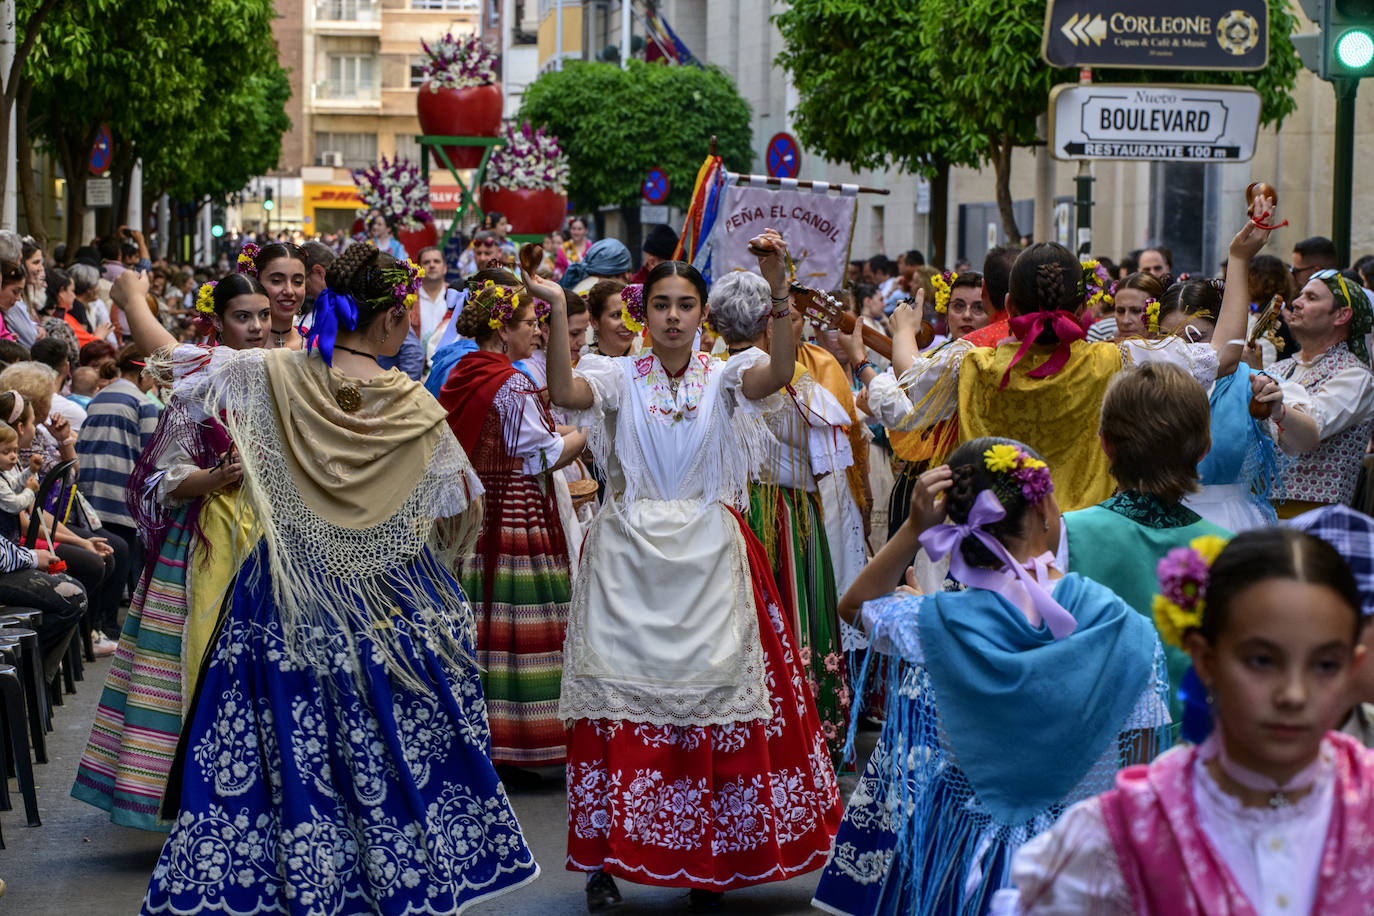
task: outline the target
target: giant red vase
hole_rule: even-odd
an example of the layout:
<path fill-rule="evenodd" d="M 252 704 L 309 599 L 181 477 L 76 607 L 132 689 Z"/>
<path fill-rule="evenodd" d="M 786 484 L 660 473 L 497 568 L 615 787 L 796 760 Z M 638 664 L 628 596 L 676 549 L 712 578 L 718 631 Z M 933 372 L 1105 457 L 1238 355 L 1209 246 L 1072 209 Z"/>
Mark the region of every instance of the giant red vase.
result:
<path fill-rule="evenodd" d="M 498 137 L 501 126 L 503 100 L 500 87 L 495 84 L 458 89 L 448 88 L 432 88 L 431 82 L 427 82 L 419 88 L 417 95 L 417 114 L 423 133 L 427 135 L 466 137 Z M 455 168 L 462 169 L 478 168 L 486 147 L 480 146 L 445 146 L 444 149 Z M 436 148 L 433 152 L 436 166 L 444 168 Z"/>
<path fill-rule="evenodd" d="M 438 234 L 435 224 L 431 221 L 426 221 L 420 229 L 414 230 L 397 229 L 396 238 L 401 242 L 410 258 L 416 259 L 420 250 L 437 244 Z"/>
<path fill-rule="evenodd" d="M 484 212 L 499 212 L 504 214 L 511 223 L 510 233 L 520 235 L 544 235 L 561 228 L 566 214 L 567 200 L 565 195 L 548 189 L 536 190 L 529 189 L 483 188 L 481 195 L 481 206 Z"/>

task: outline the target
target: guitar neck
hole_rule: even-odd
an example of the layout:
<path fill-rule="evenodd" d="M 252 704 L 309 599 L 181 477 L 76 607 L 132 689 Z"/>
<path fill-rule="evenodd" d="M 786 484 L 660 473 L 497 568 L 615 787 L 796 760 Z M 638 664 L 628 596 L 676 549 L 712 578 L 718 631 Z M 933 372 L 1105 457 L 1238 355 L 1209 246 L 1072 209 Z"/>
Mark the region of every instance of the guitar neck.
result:
<path fill-rule="evenodd" d="M 890 338 L 864 323 L 861 333 L 866 346 L 887 360 L 892 360 L 892 342 Z M 840 331 L 847 334 L 853 332 L 856 322 L 856 317 L 846 311 L 835 314 L 834 319 Z"/>

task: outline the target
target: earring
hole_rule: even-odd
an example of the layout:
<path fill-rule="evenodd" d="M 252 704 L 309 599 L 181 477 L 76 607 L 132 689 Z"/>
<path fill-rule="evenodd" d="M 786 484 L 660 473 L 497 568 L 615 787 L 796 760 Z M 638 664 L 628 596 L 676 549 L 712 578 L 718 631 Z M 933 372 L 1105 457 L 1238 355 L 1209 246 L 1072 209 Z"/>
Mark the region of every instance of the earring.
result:
<path fill-rule="evenodd" d="M 1047 518 L 1042 518 L 1042 523 L 1043 531 L 1047 533 L 1050 529 L 1049 523 Z"/>

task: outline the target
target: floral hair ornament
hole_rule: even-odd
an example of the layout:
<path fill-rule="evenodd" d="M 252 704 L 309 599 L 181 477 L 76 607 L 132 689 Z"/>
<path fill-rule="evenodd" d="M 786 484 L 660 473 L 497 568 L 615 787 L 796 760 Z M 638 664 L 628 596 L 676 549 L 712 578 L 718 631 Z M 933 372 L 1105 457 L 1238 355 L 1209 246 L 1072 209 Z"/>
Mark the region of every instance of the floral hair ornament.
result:
<path fill-rule="evenodd" d="M 214 311 L 213 293 L 218 281 L 210 281 L 202 284 L 198 289 L 194 305 L 196 311 L 201 314 L 207 316 L 213 315 Z"/>
<path fill-rule="evenodd" d="M 1037 611 L 1055 639 L 1065 638 L 1076 630 L 1077 620 L 1040 584 L 1047 579 L 1048 554 L 1033 561 L 1036 571 L 1034 576 L 1020 563 L 1014 559 L 998 539 L 986 531 L 985 527 L 1006 518 L 1005 509 L 992 489 L 985 489 L 979 493 L 965 523 L 948 522 L 930 528 L 920 534 L 919 541 L 930 557 L 949 556 L 950 573 L 961 583 L 967 586 L 999 591 L 1005 587 L 1005 574 L 997 571 L 969 566 L 962 556 L 961 544 L 969 537 L 975 538 L 992 552 L 1024 587 Z"/>
<path fill-rule="evenodd" d="M 486 298 L 489 315 L 488 326 L 494 330 L 511 321 L 520 307 L 520 299 L 518 290 L 497 284 L 488 278 L 477 292 Z"/>
<path fill-rule="evenodd" d="M 1082 270 L 1082 277 L 1080 285 L 1086 306 L 1091 309 L 1101 305 L 1114 305 L 1115 285 L 1107 271 L 1096 258 L 1080 262 Z"/>
<path fill-rule="evenodd" d="M 987 470 L 995 475 L 1006 475 L 1028 503 L 1038 503 L 1053 491 L 1054 487 L 1051 474 L 1046 463 L 1016 445 L 1003 443 L 991 447 L 984 452 L 984 464 Z M 1000 495 L 1010 496 L 1010 492 L 996 486 Z"/>
<path fill-rule="evenodd" d="M 418 300 L 418 292 L 421 282 L 426 274 L 425 270 L 408 258 L 404 263 L 398 262 L 398 266 L 385 268 L 381 272 L 382 279 L 392 286 L 388 294 L 376 301 L 382 302 L 391 301 L 395 307 L 407 310 L 414 306 Z"/>
<path fill-rule="evenodd" d="M 258 272 L 255 262 L 261 249 L 255 242 L 248 241 L 244 244 L 237 257 L 236 264 L 236 272 L 250 275 L 256 277 Z"/>
<path fill-rule="evenodd" d="M 935 312 L 942 314 L 947 313 L 948 305 L 952 295 L 953 286 L 959 275 L 949 270 L 931 277 L 931 282 L 935 290 Z"/>
<path fill-rule="evenodd" d="M 1160 638 L 1166 644 L 1181 648 L 1187 631 L 1201 627 L 1211 564 L 1227 543 L 1225 539 L 1210 534 L 1193 539 L 1188 546 L 1171 549 L 1157 564 L 1157 574 L 1161 591 L 1152 598 L 1152 614 Z"/>
<path fill-rule="evenodd" d="M 551 305 L 542 299 L 536 299 L 534 302 L 534 311 L 536 319 L 541 322 L 547 322 L 548 318 L 551 313 Z"/>
<path fill-rule="evenodd" d="M 1158 334 L 1160 326 L 1160 316 L 1161 306 L 1159 301 L 1153 297 L 1148 297 L 1145 303 L 1144 312 L 1146 319 L 1147 329 L 1149 333 Z"/>
<path fill-rule="evenodd" d="M 630 284 L 621 291 L 622 309 L 622 319 L 627 328 L 636 334 L 641 332 L 645 329 L 646 312 L 643 300 L 643 284 Z"/>

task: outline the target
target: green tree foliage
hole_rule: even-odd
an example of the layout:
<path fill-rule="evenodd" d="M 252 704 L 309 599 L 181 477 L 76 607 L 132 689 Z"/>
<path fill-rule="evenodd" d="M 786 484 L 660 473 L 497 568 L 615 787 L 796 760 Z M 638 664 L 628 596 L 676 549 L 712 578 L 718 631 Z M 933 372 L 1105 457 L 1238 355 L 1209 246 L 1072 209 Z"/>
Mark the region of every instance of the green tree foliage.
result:
<path fill-rule="evenodd" d="M 24 72 L 31 85 L 28 125 L 35 139 L 54 153 L 63 164 L 72 194 L 67 242 L 77 243 L 84 209 L 85 163 L 100 123 L 110 123 L 115 140 L 114 176 L 125 180 L 135 160 L 142 160 L 146 187 L 155 194 L 165 190 L 184 200 L 224 196 L 242 188 L 250 178 L 275 166 L 289 121 L 283 108 L 290 89 L 270 31 L 275 12 L 271 0 L 203 0 L 194 4 L 171 0 L 104 0 L 103 16 L 87 18 L 84 2 L 70 3 L 54 13 Z"/>
<path fill-rule="evenodd" d="M 747 170 L 752 164 L 750 109 L 728 76 L 716 68 L 704 69 L 631 60 L 627 69 L 601 62 L 568 62 L 563 70 L 544 73 L 525 89 L 519 116 L 556 134 L 570 162 L 569 197 L 581 209 L 606 205 L 628 207 L 641 203 L 642 180 L 650 168 L 661 167 L 670 181 L 669 205 L 687 207 L 696 175 L 709 149 L 710 137 L 717 136 L 717 151 L 731 170 Z"/>
<path fill-rule="evenodd" d="M 953 165 L 992 165 L 996 175 L 995 195 L 1008 238 L 1020 236 L 1012 208 L 1010 181 L 1013 148 L 1036 142 L 1036 120 L 1046 109 L 1050 89 L 1057 83 L 1077 81 L 1076 71 L 1049 67 L 1040 56 L 1045 10 L 1045 0 L 796 0 L 776 18 L 787 46 L 778 61 L 790 71 L 802 100 L 795 115 L 798 138 L 827 157 L 863 169 L 887 163 L 909 170 L 924 171 L 924 164 L 944 158 Z M 1296 107 L 1291 95 L 1299 63 L 1289 40 L 1295 21 L 1284 0 L 1270 0 L 1270 58 L 1267 68 L 1253 73 L 1099 70 L 1095 77 L 1101 81 L 1188 82 L 1251 85 L 1262 94 L 1264 123 L 1278 123 Z"/>

